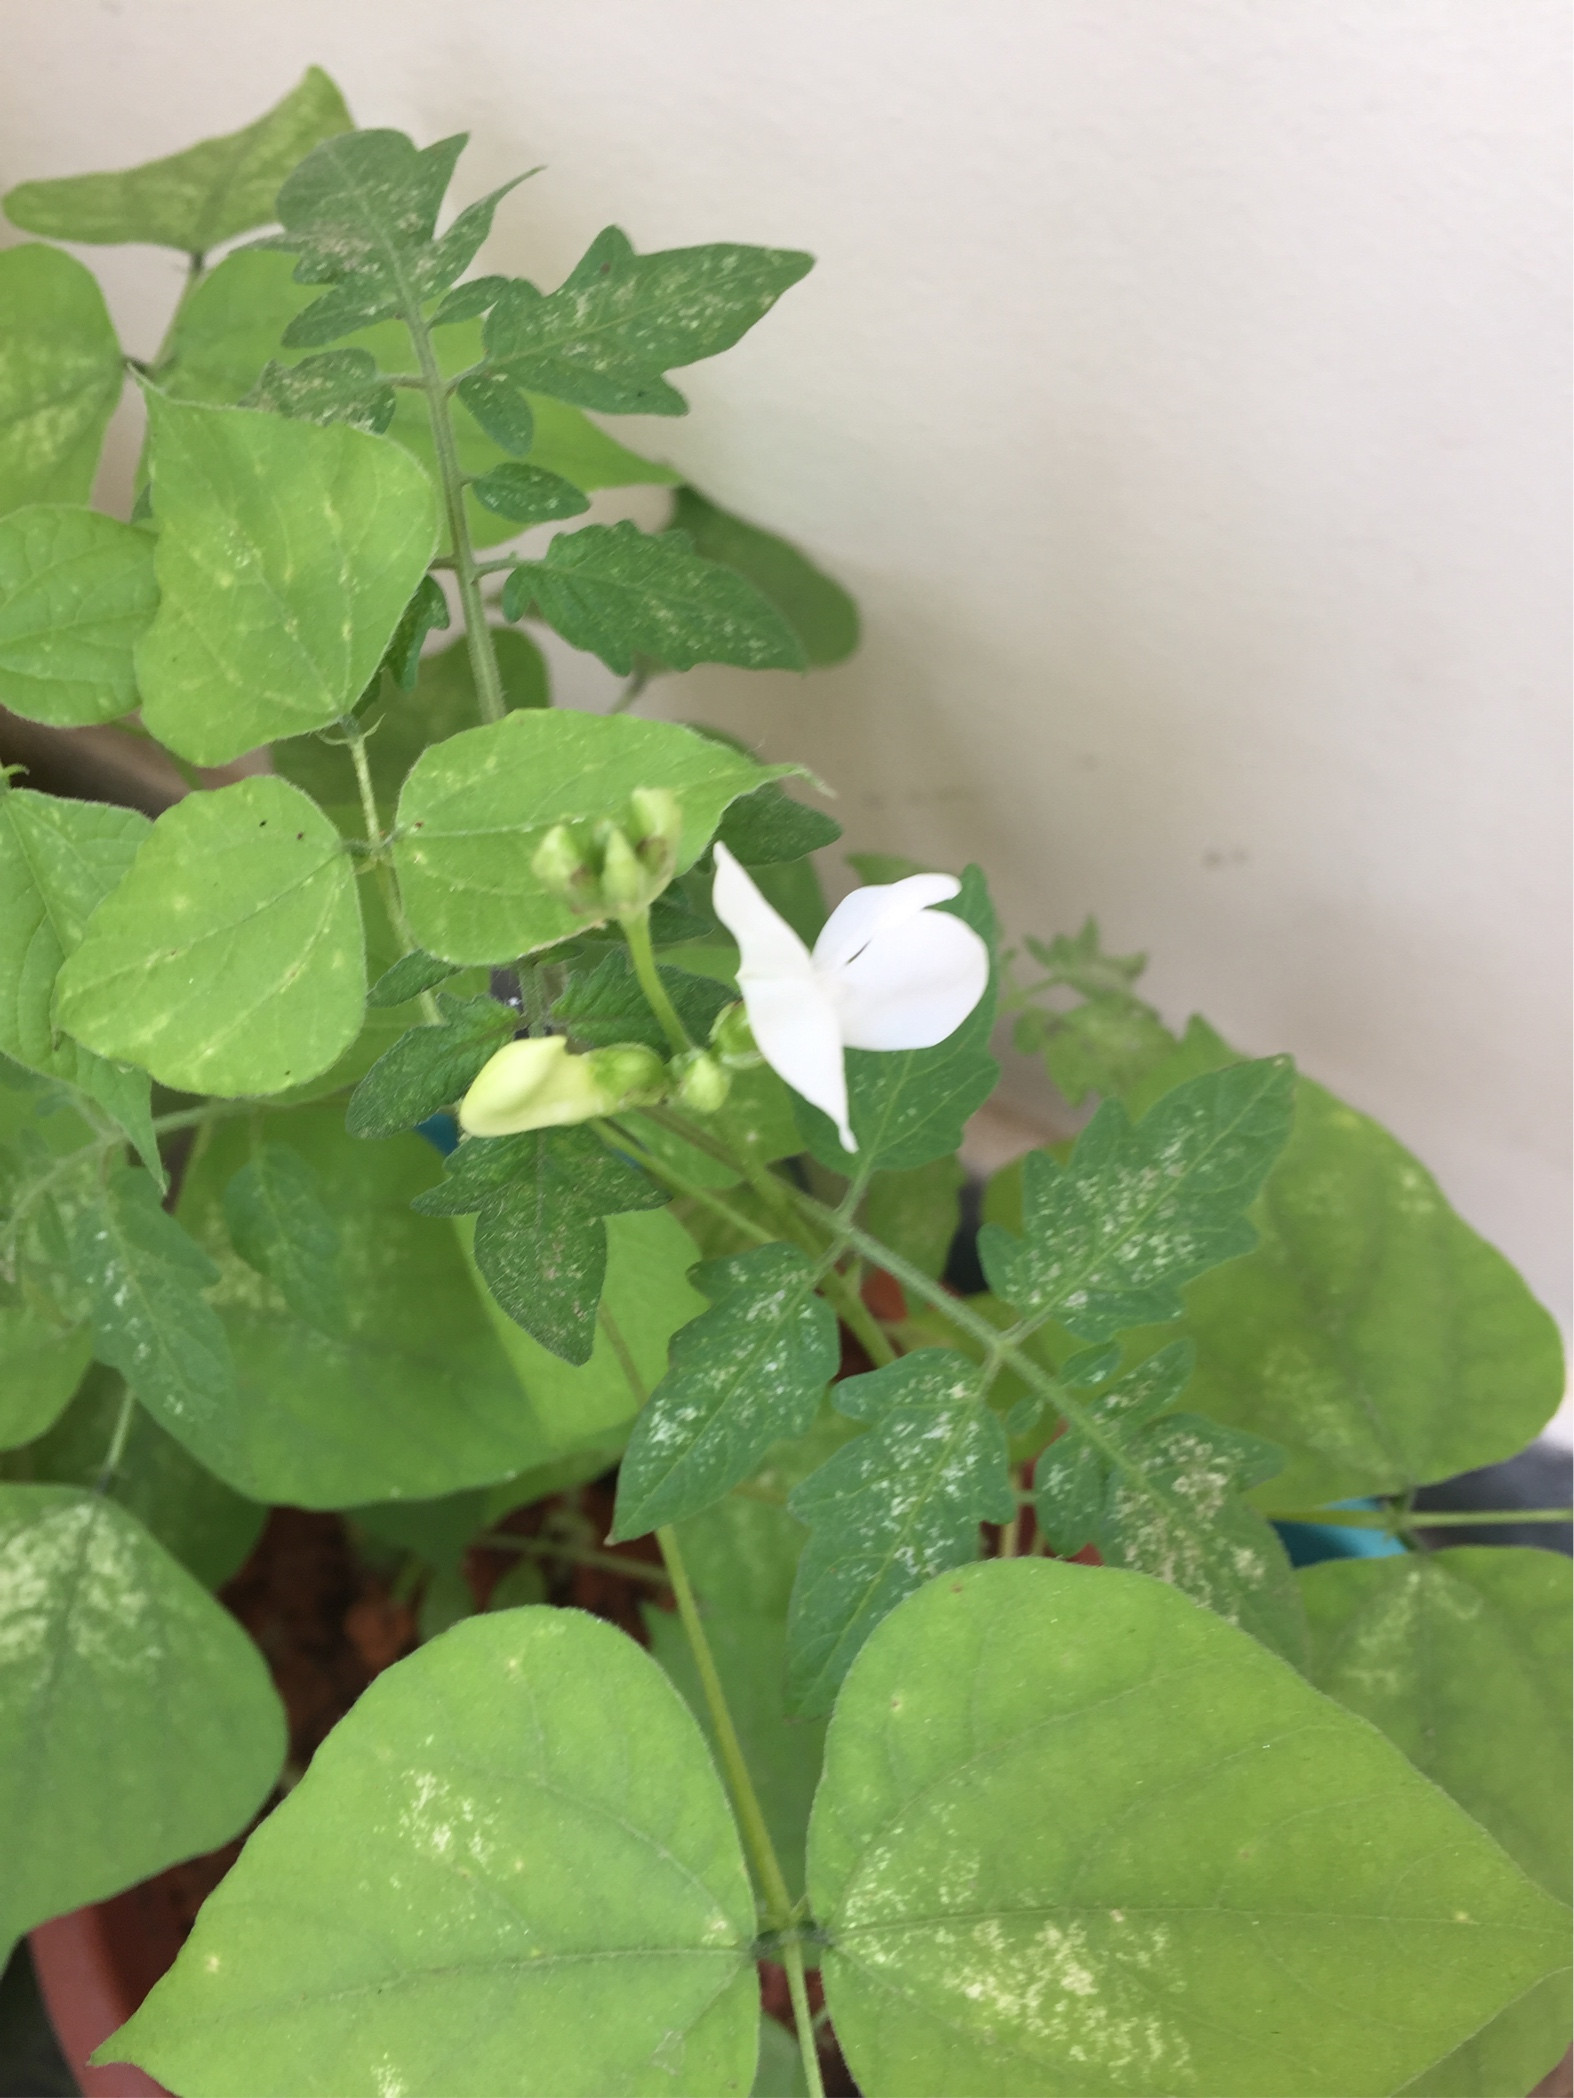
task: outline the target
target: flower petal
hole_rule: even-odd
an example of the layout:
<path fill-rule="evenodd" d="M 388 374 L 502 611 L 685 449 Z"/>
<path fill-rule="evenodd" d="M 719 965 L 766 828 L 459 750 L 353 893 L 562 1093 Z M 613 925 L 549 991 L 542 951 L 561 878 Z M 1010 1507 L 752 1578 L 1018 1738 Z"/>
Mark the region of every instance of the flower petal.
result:
<path fill-rule="evenodd" d="M 946 1039 L 976 1007 L 988 984 L 989 948 L 975 931 L 954 915 L 926 910 L 880 930 L 829 982 L 846 1046 L 869 1050 L 925 1049 Z"/>
<path fill-rule="evenodd" d="M 805 943 L 769 904 L 730 850 L 719 841 L 714 848 L 716 870 L 711 902 L 718 918 L 738 942 L 741 957 L 739 976 L 770 976 L 807 982 L 812 977 L 813 965 Z"/>
<path fill-rule="evenodd" d="M 837 971 L 848 962 L 882 929 L 902 923 L 929 905 L 950 900 L 960 892 L 960 882 L 954 877 L 937 872 L 907 877 L 895 883 L 865 886 L 850 893 L 831 913 L 815 942 L 814 962 L 821 971 Z"/>

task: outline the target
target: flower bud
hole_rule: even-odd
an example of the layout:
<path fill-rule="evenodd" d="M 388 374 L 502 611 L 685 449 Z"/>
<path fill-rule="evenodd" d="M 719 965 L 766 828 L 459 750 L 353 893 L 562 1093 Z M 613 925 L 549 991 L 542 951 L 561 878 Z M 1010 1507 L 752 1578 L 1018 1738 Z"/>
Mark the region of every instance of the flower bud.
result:
<path fill-rule="evenodd" d="M 603 902 L 614 914 L 646 907 L 653 897 L 650 878 L 622 829 L 612 825 L 608 830 L 604 842 L 600 889 Z"/>
<path fill-rule="evenodd" d="M 459 1106 L 459 1124 L 467 1135 L 498 1136 L 573 1124 L 633 1106 L 652 1104 L 664 1096 L 668 1083 L 665 1067 L 655 1052 L 638 1045 L 619 1046 L 582 1055 L 571 1054 L 565 1037 L 554 1036 L 512 1041 L 496 1052 L 478 1075 Z"/>
<path fill-rule="evenodd" d="M 731 1073 L 713 1056 L 702 1050 L 693 1050 L 673 1060 L 668 1069 L 677 1081 L 676 1098 L 680 1105 L 698 1114 L 713 1114 L 723 1106 L 731 1088 Z"/>
<path fill-rule="evenodd" d="M 558 824 L 544 834 L 532 859 L 532 871 L 545 888 L 577 910 L 599 907 L 599 887 L 596 868 L 581 841 L 567 824 Z"/>
<path fill-rule="evenodd" d="M 637 788 L 630 797 L 631 832 L 637 857 L 653 879 L 659 878 L 662 888 L 671 880 L 682 835 L 682 809 L 679 800 L 670 790 L 659 788 Z"/>
<path fill-rule="evenodd" d="M 759 1067 L 765 1061 L 756 1045 L 745 1007 L 741 1002 L 735 1002 L 722 1010 L 713 1024 L 710 1036 L 711 1046 L 723 1065 L 730 1070 L 741 1070 Z"/>

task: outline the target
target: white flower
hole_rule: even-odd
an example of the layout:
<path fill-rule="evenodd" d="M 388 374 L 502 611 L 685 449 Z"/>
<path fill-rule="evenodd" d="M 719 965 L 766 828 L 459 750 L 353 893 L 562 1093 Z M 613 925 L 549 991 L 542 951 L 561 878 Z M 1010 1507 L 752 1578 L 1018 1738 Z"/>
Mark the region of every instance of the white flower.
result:
<path fill-rule="evenodd" d="M 841 1143 L 849 1153 L 857 1149 L 850 1126 L 843 1049 L 904 1050 L 931 1047 L 948 1037 L 976 1006 L 988 983 L 989 959 L 986 943 L 958 917 L 927 908 L 959 894 L 960 882 L 944 874 L 923 874 L 854 891 L 834 908 L 811 951 L 764 898 L 725 844 L 716 844 L 713 908 L 740 946 L 739 984 L 757 1047 L 778 1074 L 835 1122 Z"/>

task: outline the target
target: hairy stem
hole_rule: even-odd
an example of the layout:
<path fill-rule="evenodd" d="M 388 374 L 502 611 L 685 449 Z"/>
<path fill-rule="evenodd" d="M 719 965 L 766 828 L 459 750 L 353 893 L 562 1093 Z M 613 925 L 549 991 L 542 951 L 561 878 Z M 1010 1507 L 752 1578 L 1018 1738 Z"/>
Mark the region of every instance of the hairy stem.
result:
<path fill-rule="evenodd" d="M 649 928 L 649 907 L 623 915 L 619 921 L 626 938 L 637 979 L 674 1052 L 681 1055 L 694 1047 L 660 979 Z"/>
<path fill-rule="evenodd" d="M 366 749 L 366 736 L 356 718 L 347 715 L 341 723 L 355 770 L 368 843 L 372 847 L 377 878 L 391 925 L 408 953 L 418 946 L 405 915 L 397 874 L 388 855 Z M 429 1024 L 436 1024 L 442 1016 L 431 990 L 419 994 L 419 1007 Z"/>

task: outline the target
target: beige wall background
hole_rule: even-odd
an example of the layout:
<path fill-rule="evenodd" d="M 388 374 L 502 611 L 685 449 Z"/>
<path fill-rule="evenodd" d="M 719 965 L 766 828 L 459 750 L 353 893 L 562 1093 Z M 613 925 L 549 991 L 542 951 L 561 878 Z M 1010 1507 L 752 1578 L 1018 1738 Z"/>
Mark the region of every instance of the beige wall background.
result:
<path fill-rule="evenodd" d="M 622 427 L 725 501 L 800 541 L 859 594 L 868 638 L 852 664 L 809 680 L 705 670 L 663 688 L 663 708 L 732 725 L 833 782 L 850 844 L 986 864 L 1011 931 L 1071 929 L 1092 909 L 1115 947 L 1152 951 L 1151 991 L 1173 1020 L 1196 1008 L 1247 1049 L 1284 1049 L 1415 1147 L 1463 1210 L 1567 1317 L 1567 20 L 1553 0 L 843 0 L 268 0 L 1 0 L 0 173 L 6 181 L 131 163 L 250 120 L 316 60 L 335 74 L 361 123 L 475 135 L 460 172 L 468 196 L 539 160 L 548 169 L 504 204 L 487 262 L 553 283 L 609 219 L 644 248 L 728 238 L 811 248 L 820 266 L 735 353 L 686 375 L 691 417 Z M 179 265 L 150 251 L 96 251 L 129 347 L 151 349 L 174 294 Z M 564 662 L 562 696 L 598 706 L 612 690 L 598 666 Z M 1019 1063 L 1007 1081 L 1018 1107 L 1041 1109 L 1044 1082 Z M 124 484 L 129 423 L 108 476 Z"/>

